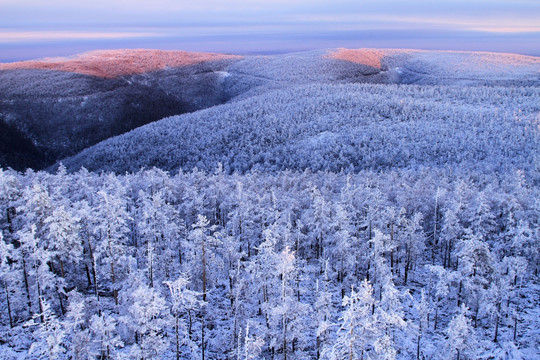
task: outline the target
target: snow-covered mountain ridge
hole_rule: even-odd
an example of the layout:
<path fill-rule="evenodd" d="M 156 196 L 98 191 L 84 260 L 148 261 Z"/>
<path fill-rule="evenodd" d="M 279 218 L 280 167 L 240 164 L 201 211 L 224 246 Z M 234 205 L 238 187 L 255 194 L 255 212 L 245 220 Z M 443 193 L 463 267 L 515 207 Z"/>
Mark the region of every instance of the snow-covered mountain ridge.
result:
<path fill-rule="evenodd" d="M 489 53 L 370 49 L 349 50 L 336 49 L 268 56 L 242 56 L 174 51 L 142 50 L 113 50 L 92 52 L 68 58 L 56 58 L 14 63 L 0 64 L 0 165 L 22 170 L 27 167 L 42 168 L 62 158 L 73 155 L 98 142 L 167 116 L 196 111 L 212 106 L 264 94 L 270 91 L 302 85 L 355 83 L 487 86 L 537 86 L 540 82 L 540 67 L 538 58 L 518 55 Z"/>

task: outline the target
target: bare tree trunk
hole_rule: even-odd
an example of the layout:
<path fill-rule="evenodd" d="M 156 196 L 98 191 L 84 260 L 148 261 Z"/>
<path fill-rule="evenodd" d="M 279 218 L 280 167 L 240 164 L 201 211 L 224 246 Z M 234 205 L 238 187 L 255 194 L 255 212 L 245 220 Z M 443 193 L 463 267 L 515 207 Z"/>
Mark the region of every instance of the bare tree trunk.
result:
<path fill-rule="evenodd" d="M 407 285 L 409 271 L 410 265 L 411 267 L 410 261 L 411 263 L 410 256 L 408 253 L 405 265 L 404 274 L 404 285 Z"/>
<path fill-rule="evenodd" d="M 438 206 L 439 208 L 438 202 L 439 198 L 438 197 L 439 193 L 439 189 L 438 187 L 436 194 L 435 200 L 434 219 L 433 241 L 432 252 L 432 265 L 434 265 L 435 261 L 435 251 L 438 244 L 437 234 L 438 222 Z"/>
<path fill-rule="evenodd" d="M 4 280 L 4 283 L 6 295 L 6 300 L 8 313 L 10 325 L 10 328 L 13 328 L 13 322 L 12 318 L 10 301 L 8 285 L 6 280 Z"/>
<path fill-rule="evenodd" d="M 205 316 L 203 311 L 202 321 L 201 332 L 201 350 L 202 360 L 205 360 Z"/>
<path fill-rule="evenodd" d="M 499 314 L 496 315 L 495 323 L 495 327 L 494 342 L 497 342 L 499 325 Z M 500 310 L 500 303 L 498 307 Z"/>
<path fill-rule="evenodd" d="M 44 315 L 43 310 L 42 298 L 41 293 L 41 288 L 39 280 L 37 281 L 38 299 L 39 309 L 41 322 L 44 323 L 45 323 Z"/>
<path fill-rule="evenodd" d="M 517 312 L 514 317 L 514 325 L 513 340 L 516 341 L 517 337 L 517 323 L 518 317 Z"/>
<path fill-rule="evenodd" d="M 176 360 L 178 360 L 180 359 L 179 350 L 179 318 L 178 311 L 175 311 L 175 328 L 176 346 Z"/>
<path fill-rule="evenodd" d="M 91 288 L 92 286 L 92 282 L 90 272 L 90 270 L 87 264 L 85 264 L 85 270 L 87 281 L 87 288 Z"/>
<path fill-rule="evenodd" d="M 284 360 L 287 360 L 287 337 L 286 339 L 287 333 L 287 325 L 285 315 L 283 315 L 283 346 Z"/>
<path fill-rule="evenodd" d="M 27 297 L 28 311 L 31 317 L 32 313 L 32 304 L 31 299 L 29 286 L 28 275 L 26 268 L 26 263 L 24 254 L 22 254 L 22 259 L 23 271 L 25 288 Z"/>
<path fill-rule="evenodd" d="M 97 279 L 95 261 L 93 250 L 91 243 L 90 238 L 87 232 L 86 233 L 86 238 L 89 251 L 89 256 L 91 264 L 91 271 L 93 280 L 94 290 L 96 297 L 99 303 L 99 297 Z"/>
<path fill-rule="evenodd" d="M 355 329 L 351 326 L 350 332 L 349 336 L 350 335 L 349 353 L 349 360 L 353 360 L 353 355 L 354 357 L 353 350 L 353 329 Z"/>
<path fill-rule="evenodd" d="M 439 303 L 439 299 L 437 299 L 437 303 L 435 315 L 434 324 L 434 331 L 436 331 L 438 323 L 438 319 Z"/>
<path fill-rule="evenodd" d="M 152 248 L 150 244 L 149 243 L 148 249 L 149 255 L 148 253 L 149 261 L 148 259 L 149 265 L 149 277 L 150 287 L 152 288 L 154 287 L 153 274 L 153 245 Z"/>
<path fill-rule="evenodd" d="M 393 247 L 390 253 L 390 259 L 391 273 L 394 274 L 394 249 Z M 392 245 L 394 242 L 394 225 L 393 220 L 390 224 L 390 239 Z"/>
<path fill-rule="evenodd" d="M 113 257 L 112 246 L 110 235 L 110 231 L 108 228 L 107 237 L 108 244 L 109 250 L 110 263 L 111 277 L 111 281 L 113 289 L 113 296 L 115 301 L 115 305 L 118 306 L 118 291 L 116 288 L 116 278 L 115 274 Z"/>
<path fill-rule="evenodd" d="M 203 267 L 202 272 L 202 284 L 203 288 L 202 291 L 202 295 L 203 301 L 206 301 L 206 287 L 207 283 L 206 272 L 206 257 L 205 244 L 204 237 L 203 235 L 202 246 L 202 263 Z"/>
<path fill-rule="evenodd" d="M 417 360 L 421 359 L 420 358 L 420 349 L 421 335 L 418 335 L 417 342 L 417 357 L 416 355 Z"/>
<path fill-rule="evenodd" d="M 111 279 L 113 290 L 113 296 L 115 301 L 115 305 L 118 306 L 118 292 L 116 288 L 115 280 L 115 275 L 114 264 L 112 260 L 110 262 L 111 275 Z"/>

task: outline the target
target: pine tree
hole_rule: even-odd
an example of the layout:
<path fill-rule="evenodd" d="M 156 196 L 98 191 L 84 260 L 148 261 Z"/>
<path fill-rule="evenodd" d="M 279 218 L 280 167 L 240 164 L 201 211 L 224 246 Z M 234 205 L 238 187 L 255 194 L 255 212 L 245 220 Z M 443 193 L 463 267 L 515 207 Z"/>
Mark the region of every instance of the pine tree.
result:
<path fill-rule="evenodd" d="M 46 236 L 46 246 L 51 253 L 51 267 L 53 262 L 58 264 L 60 274 L 60 278 L 57 291 L 59 295 L 60 305 L 63 314 L 64 310 L 63 300 L 65 296 L 67 281 L 66 266 L 70 266 L 74 268 L 72 272 L 76 272 L 76 265 L 82 257 L 83 253 L 83 247 L 80 235 L 79 219 L 75 217 L 72 213 L 65 210 L 63 205 L 54 209 L 51 215 L 44 220 L 47 227 Z M 70 283 L 75 283 L 73 279 Z M 70 274 L 73 278 L 74 274 Z"/>
<path fill-rule="evenodd" d="M 93 315 L 90 320 L 90 331 L 94 344 L 91 354 L 92 356 L 106 360 L 113 358 L 118 348 L 124 347 L 124 345 L 117 332 L 117 320 L 112 316 L 102 312 L 102 313 Z"/>
<path fill-rule="evenodd" d="M 323 275 L 322 284 L 317 279 L 317 285 L 316 289 L 317 297 L 314 306 L 314 310 L 316 313 L 317 327 L 316 336 L 317 358 L 318 360 L 321 355 L 321 350 L 329 345 L 331 332 L 333 325 L 333 319 L 335 312 L 333 304 L 333 298 L 329 288 L 330 280 L 328 273 L 328 260 L 325 266 L 325 271 Z"/>
<path fill-rule="evenodd" d="M 242 356 L 243 357 L 237 356 L 237 359 L 248 360 L 254 360 L 258 359 L 263 350 L 264 340 L 257 336 L 250 336 L 250 328 L 249 324 L 247 324 L 245 332 L 243 347 Z"/>
<path fill-rule="evenodd" d="M 430 275 L 430 284 L 434 283 L 434 285 L 430 285 L 429 288 L 430 296 L 435 299 L 435 313 L 433 331 L 437 330 L 438 322 L 439 318 L 438 314 L 441 307 L 441 301 L 445 299 L 449 293 L 449 285 L 451 281 L 451 275 L 446 271 L 444 267 L 437 265 L 426 265 L 426 267 L 429 271 Z"/>
<path fill-rule="evenodd" d="M 467 227 L 464 237 L 460 239 L 457 245 L 458 269 L 459 284 L 458 297 L 459 302 L 462 297 L 462 291 L 465 291 L 467 304 L 473 308 L 474 314 L 475 328 L 477 324 L 477 316 L 479 311 L 480 299 L 484 290 L 491 279 L 494 271 L 493 264 L 493 258 L 488 244 L 482 239 L 480 234 L 473 233 Z"/>
<path fill-rule="evenodd" d="M 281 281 L 278 287 L 273 284 L 274 288 L 279 288 L 279 293 L 273 295 L 269 300 L 269 310 L 271 329 L 271 336 L 270 347 L 283 354 L 283 359 L 286 360 L 290 352 L 294 354 L 296 350 L 304 348 L 307 340 L 307 330 L 306 317 L 308 313 L 308 306 L 300 302 L 295 293 L 294 279 L 297 271 L 295 255 L 286 246 L 279 255 L 274 272 L 278 275 L 273 279 Z"/>
<path fill-rule="evenodd" d="M 404 285 L 407 285 L 409 274 L 412 270 L 415 263 L 418 257 L 425 248 L 425 236 L 423 232 L 421 224 L 423 219 L 422 213 L 415 213 L 411 219 L 406 219 L 402 235 L 403 242 L 404 258 Z"/>
<path fill-rule="evenodd" d="M 430 313 L 429 304 L 426 298 L 424 289 L 422 288 L 420 298 L 414 302 L 414 307 L 417 313 L 418 319 L 418 331 L 417 342 L 416 359 L 419 360 L 420 358 L 420 354 L 422 353 L 421 348 L 421 341 L 425 331 L 429 326 L 429 315 Z"/>
<path fill-rule="evenodd" d="M 75 291 L 71 291 L 68 295 L 69 299 L 69 303 L 64 321 L 63 321 L 67 337 L 69 340 L 67 343 L 67 356 L 76 360 L 85 360 L 90 358 L 92 351 L 92 340 L 87 317 L 88 308 L 83 295 Z"/>

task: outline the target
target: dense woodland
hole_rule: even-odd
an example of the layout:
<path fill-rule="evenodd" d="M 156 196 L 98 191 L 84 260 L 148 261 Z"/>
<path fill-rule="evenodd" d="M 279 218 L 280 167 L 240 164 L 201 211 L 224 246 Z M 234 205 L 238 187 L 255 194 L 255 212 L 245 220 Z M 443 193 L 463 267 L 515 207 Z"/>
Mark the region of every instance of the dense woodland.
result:
<path fill-rule="evenodd" d="M 170 175 L 157 169 L 122 175 L 91 173 L 84 170 L 68 175 L 62 167 L 56 174 L 29 171 L 23 174 L 8 170 L 0 171 L 1 242 L 0 247 L 2 298 L 0 349 L 3 358 L 153 359 L 531 359 L 538 356 L 540 322 L 538 273 L 540 266 L 538 235 L 540 212 L 538 187 L 529 184 L 521 170 L 502 175 L 429 169 L 350 173 L 294 171 L 226 175 L 219 166 L 214 172 L 192 171 Z"/>
<path fill-rule="evenodd" d="M 170 171 L 200 169 L 210 172 L 221 163 L 226 173 L 256 171 L 276 172 L 288 169 L 322 171 L 357 171 L 440 166 L 446 168 L 475 169 L 479 171 L 504 173 L 513 168 L 525 169 L 527 176 L 537 177 L 530 172 L 538 170 L 530 165 L 537 162 L 540 143 L 537 127 L 540 108 L 540 87 L 475 87 L 361 84 L 311 84 L 300 86 L 293 86 L 193 113 L 164 119 L 103 142 L 63 161 L 66 167 L 71 171 L 84 167 L 92 171 L 132 172 L 154 166 Z"/>

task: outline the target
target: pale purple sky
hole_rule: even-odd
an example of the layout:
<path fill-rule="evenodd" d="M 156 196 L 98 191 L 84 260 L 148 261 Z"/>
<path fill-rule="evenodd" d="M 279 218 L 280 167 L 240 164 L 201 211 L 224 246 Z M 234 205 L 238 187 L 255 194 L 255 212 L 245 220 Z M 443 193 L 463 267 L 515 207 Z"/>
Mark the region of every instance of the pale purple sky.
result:
<path fill-rule="evenodd" d="M 540 0 L 380 0 L 374 1 L 352 0 L 150 0 L 9 0 L 0 0 L 0 62 L 14 61 L 49 56 L 63 56 L 95 49 L 126 48 L 148 48 L 237 53 L 271 53 L 323 48 L 345 47 L 354 48 L 364 47 L 475 50 L 518 53 L 540 56 Z"/>

